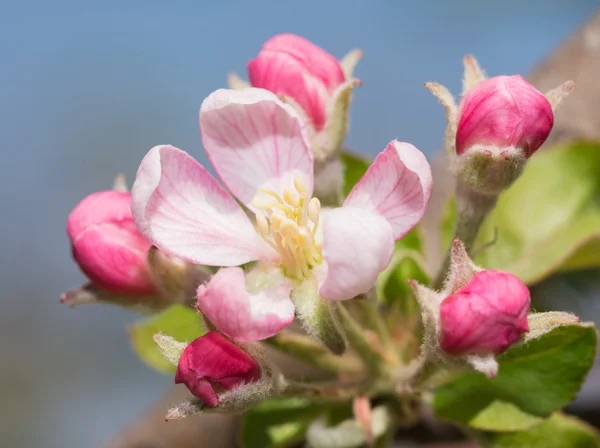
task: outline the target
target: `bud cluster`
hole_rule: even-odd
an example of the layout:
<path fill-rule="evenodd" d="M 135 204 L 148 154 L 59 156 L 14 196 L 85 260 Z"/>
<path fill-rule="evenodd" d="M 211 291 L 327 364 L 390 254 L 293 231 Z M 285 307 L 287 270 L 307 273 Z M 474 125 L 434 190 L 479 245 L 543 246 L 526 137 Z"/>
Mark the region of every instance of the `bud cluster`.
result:
<path fill-rule="evenodd" d="M 242 412 L 267 398 L 282 395 L 332 401 L 352 406 L 352 417 L 334 425 L 317 414 L 305 434 L 311 446 L 379 446 L 378 440 L 393 433 L 395 426 L 415 423 L 427 374 L 475 369 L 494 379 L 498 371 L 497 357 L 518 342 L 531 339 L 577 318 L 563 313 L 530 317 L 531 298 L 527 286 L 511 273 L 475 266 L 469 255 L 482 222 L 494 207 L 499 194 L 517 180 L 527 161 L 547 139 L 554 123 L 554 110 L 574 86 L 570 81 L 544 95 L 518 75 L 487 78 L 473 57 L 466 57 L 462 97 L 458 105 L 447 89 L 436 83 L 425 84 L 447 108 L 446 148 L 456 180 L 457 219 L 454 242 L 436 281 L 429 286 L 409 280 L 421 310 L 411 313 L 410 306 L 382 306 L 386 292 L 381 278 L 404 280 L 393 290 L 406 290 L 406 273 L 388 269 L 408 257 L 416 264 L 422 255 L 397 243 L 413 231 L 425 214 L 432 192 L 432 172 L 424 155 L 409 143 L 390 140 L 342 201 L 341 176 L 329 176 L 326 167 L 342 167 L 341 146 L 348 129 L 349 107 L 354 87 L 361 83 L 352 74 L 363 53 L 355 50 L 340 61 L 303 37 L 285 33 L 271 38 L 248 64 L 249 83 L 230 74 L 230 89 L 219 89 L 209 95 L 200 105 L 199 124 L 203 146 L 218 178 L 186 152 L 169 145 L 156 145 L 142 160 L 130 194 L 120 177 L 112 190 L 93 193 L 83 199 L 66 218 L 73 258 L 90 282 L 63 295 L 63 303 L 105 302 L 153 313 L 178 303 L 195 312 L 205 328 L 183 342 L 167 334 L 154 334 L 154 342 L 165 359 L 176 368 L 174 383 L 186 385 L 192 397 L 167 412 L 168 421 L 204 412 Z M 269 346 L 329 373 L 328 381 L 301 381 L 281 371 L 264 349 Z M 415 325 L 408 329 L 399 324 L 399 313 L 411 314 Z M 322 192 L 335 192 L 325 205 Z"/>

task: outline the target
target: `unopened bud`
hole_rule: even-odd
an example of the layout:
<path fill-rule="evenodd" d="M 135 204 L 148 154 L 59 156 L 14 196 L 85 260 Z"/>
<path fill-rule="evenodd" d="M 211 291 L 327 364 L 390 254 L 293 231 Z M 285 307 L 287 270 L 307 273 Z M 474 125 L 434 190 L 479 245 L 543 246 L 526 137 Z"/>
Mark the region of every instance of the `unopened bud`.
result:
<path fill-rule="evenodd" d="M 344 66 L 333 56 L 318 46 L 299 36 L 291 34 L 280 34 L 267 41 L 263 46 L 258 56 L 249 62 L 248 67 L 249 78 L 251 86 L 265 89 L 274 93 L 297 110 L 303 118 L 317 158 L 324 158 L 338 150 L 347 133 L 348 113 L 353 88 L 360 83 L 352 77 L 353 69 L 363 53 L 359 51 L 352 52 L 344 62 Z"/>
<path fill-rule="evenodd" d="M 184 383 L 192 394 L 199 398 L 209 406 L 217 406 L 220 402 L 218 391 L 229 390 L 242 385 L 258 381 L 262 375 L 259 363 L 237 345 L 230 341 L 219 333 L 212 331 L 192 341 L 185 349 L 180 358 L 175 379 L 176 384 Z"/>
<path fill-rule="evenodd" d="M 507 188 L 519 177 L 527 160 L 546 140 L 552 128 L 554 120 L 554 110 L 574 87 L 574 82 L 567 82 L 544 95 L 520 76 L 498 76 L 486 79 L 484 72 L 472 56 L 466 56 L 465 61 L 465 74 L 463 80 L 463 96 L 458 106 L 449 91 L 436 83 L 427 83 L 426 87 L 445 105 L 447 118 L 446 148 L 452 163 L 452 168 L 462 182 L 478 193 L 497 196 L 501 191 Z"/>
<path fill-rule="evenodd" d="M 460 102 L 458 110 L 458 122 L 456 140 L 456 151 L 459 156 L 475 146 L 484 146 L 500 152 L 509 148 L 517 148 L 523 151 L 528 159 L 544 142 L 552 129 L 554 118 L 551 105 L 547 98 L 519 75 L 513 76 L 497 76 L 480 82 L 467 92 Z"/>
<path fill-rule="evenodd" d="M 476 355 L 501 354 L 512 344 L 519 340 L 521 334 L 529 331 L 527 316 L 530 306 L 530 294 L 528 289 L 517 277 L 504 272 L 492 270 L 484 270 L 479 272 L 464 286 L 442 301 L 440 309 L 440 347 L 448 354 L 455 355 L 478 354 Z"/>
<path fill-rule="evenodd" d="M 151 244 L 144 239 L 138 231 L 132 217 L 130 193 L 115 191 L 101 191 L 88 196 L 75 207 L 67 219 L 67 232 L 71 241 L 73 257 L 81 269 L 96 286 L 111 293 L 125 295 L 151 295 L 157 292 L 147 261 L 147 257 Z"/>

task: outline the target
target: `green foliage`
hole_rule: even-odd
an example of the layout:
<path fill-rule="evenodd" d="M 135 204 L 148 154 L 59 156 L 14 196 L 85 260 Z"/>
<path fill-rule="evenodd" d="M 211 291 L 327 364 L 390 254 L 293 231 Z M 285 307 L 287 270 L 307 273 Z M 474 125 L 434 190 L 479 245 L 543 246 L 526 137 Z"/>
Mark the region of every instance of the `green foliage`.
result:
<path fill-rule="evenodd" d="M 472 434 L 484 447 L 505 448 L 598 448 L 600 444 L 599 434 L 596 429 L 576 418 L 559 413 L 555 413 L 540 424 L 530 429 L 522 431 L 499 433 L 478 433 Z"/>
<path fill-rule="evenodd" d="M 494 239 L 494 228 L 498 228 L 498 241 L 477 257 L 476 262 L 483 266 L 507 271 L 516 275 L 529 284 L 535 283 L 555 272 L 588 268 L 600 266 L 600 183 L 600 143 L 576 142 L 565 146 L 537 153 L 529 161 L 522 176 L 500 198 L 496 208 L 485 222 L 479 234 L 479 246 Z"/>
<path fill-rule="evenodd" d="M 498 431 L 510 431 L 527 429 L 535 425 L 555 411 L 560 409 L 573 400 L 593 363 L 596 351 L 597 336 L 595 328 L 591 325 L 582 324 L 559 327 L 525 344 L 514 346 L 499 358 L 500 369 L 496 378 L 491 380 L 479 373 L 465 373 L 451 380 L 436 391 L 434 399 L 434 407 L 438 417 L 478 429 Z"/>
<path fill-rule="evenodd" d="M 280 398 L 264 401 L 246 414 L 242 424 L 242 447 L 247 448 L 261 447 L 268 448 L 276 448 L 289 446 L 303 440 L 306 432 L 311 422 L 328 410 L 328 405 L 320 402 L 302 398 Z"/>
<path fill-rule="evenodd" d="M 189 342 L 206 333 L 199 316 L 193 309 L 179 305 L 174 305 L 160 313 L 151 317 L 137 322 L 131 325 L 129 329 L 129 335 L 133 348 L 142 361 L 160 372 L 174 375 L 176 368 L 165 359 L 158 349 L 152 337 L 158 333 L 163 333 L 174 338 L 180 342 Z"/>
<path fill-rule="evenodd" d="M 343 197 L 347 196 L 355 185 L 362 177 L 365 173 L 370 165 L 370 161 L 362 156 L 346 151 L 342 151 L 340 154 L 340 158 L 344 168 L 343 183 L 342 189 Z"/>

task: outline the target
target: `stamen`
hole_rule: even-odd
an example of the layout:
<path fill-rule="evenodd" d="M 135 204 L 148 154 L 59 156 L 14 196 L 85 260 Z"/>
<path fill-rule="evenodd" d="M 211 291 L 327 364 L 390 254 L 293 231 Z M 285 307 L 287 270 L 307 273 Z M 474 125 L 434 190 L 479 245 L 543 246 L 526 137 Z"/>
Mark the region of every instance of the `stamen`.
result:
<path fill-rule="evenodd" d="M 295 175 L 294 180 L 294 186 L 298 193 L 303 194 L 307 194 L 307 190 L 306 185 L 304 181 L 301 177 Z"/>
<path fill-rule="evenodd" d="M 300 280 L 310 276 L 312 268 L 322 262 L 322 250 L 315 240 L 315 235 L 319 220 L 321 205 L 317 198 L 309 199 L 305 184 L 301 177 L 295 177 L 294 182 L 294 188 L 289 187 L 284 189 L 281 196 L 274 191 L 265 189 L 260 190 L 261 195 L 257 195 L 251 202 L 252 206 L 259 211 L 256 215 L 256 227 L 259 234 L 267 243 L 279 253 L 281 266 L 287 276 Z"/>
<path fill-rule="evenodd" d="M 317 222 L 318 224 L 320 212 L 321 207 L 320 202 L 318 198 L 313 198 L 309 201 L 308 208 L 308 215 L 310 219 L 316 226 Z"/>
<path fill-rule="evenodd" d="M 261 210 L 269 210 L 271 209 L 278 204 L 277 200 L 271 197 L 268 197 L 256 196 L 251 200 L 251 205 L 255 208 Z"/>
<path fill-rule="evenodd" d="M 269 226 L 268 222 L 266 218 L 263 214 L 257 212 L 256 217 L 257 229 L 259 233 L 262 237 L 267 237 L 269 233 Z"/>
<path fill-rule="evenodd" d="M 300 203 L 299 199 L 295 193 L 289 188 L 285 188 L 284 190 L 283 197 L 286 203 L 290 205 L 295 208 L 297 208 L 298 207 Z"/>

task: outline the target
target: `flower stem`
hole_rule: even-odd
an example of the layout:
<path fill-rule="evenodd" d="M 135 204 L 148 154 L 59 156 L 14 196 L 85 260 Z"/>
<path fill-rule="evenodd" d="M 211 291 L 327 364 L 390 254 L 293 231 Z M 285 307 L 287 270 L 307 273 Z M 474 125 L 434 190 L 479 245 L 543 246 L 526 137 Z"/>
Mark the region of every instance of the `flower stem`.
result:
<path fill-rule="evenodd" d="M 380 312 L 380 309 L 377 302 L 366 297 L 358 297 L 350 302 L 360 311 L 361 315 L 364 319 L 364 323 L 376 334 L 383 347 L 393 353 L 395 349 L 390 332 Z"/>
<path fill-rule="evenodd" d="M 494 208 L 498 199 L 498 195 L 487 195 L 476 192 L 458 179 L 456 189 L 457 222 L 454 233 L 454 238 L 460 239 L 463 243 L 469 255 L 472 255 L 474 243 L 484 220 Z M 445 260 L 435 280 L 432 285 L 434 289 L 439 290 L 443 285 L 450 263 L 450 247 L 446 254 Z"/>
<path fill-rule="evenodd" d="M 386 365 L 388 361 L 381 352 L 376 349 L 366 336 L 366 331 L 359 324 L 350 313 L 344 304 L 340 302 L 338 304 L 340 323 L 345 332 L 348 342 L 355 352 L 364 362 L 366 368 L 372 376 L 379 378 L 385 377 L 387 372 Z"/>
<path fill-rule="evenodd" d="M 354 357 L 349 355 L 337 356 L 312 339 L 303 335 L 291 333 L 286 331 L 278 334 L 262 342 L 280 351 L 290 355 L 308 364 L 327 371 L 335 372 L 356 373 L 362 370 L 360 362 Z"/>

